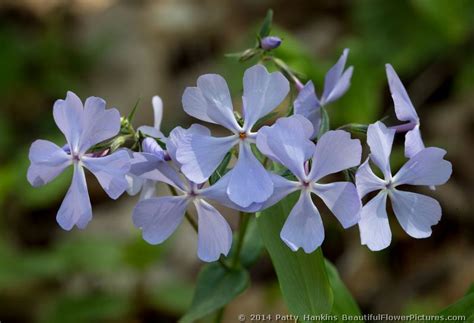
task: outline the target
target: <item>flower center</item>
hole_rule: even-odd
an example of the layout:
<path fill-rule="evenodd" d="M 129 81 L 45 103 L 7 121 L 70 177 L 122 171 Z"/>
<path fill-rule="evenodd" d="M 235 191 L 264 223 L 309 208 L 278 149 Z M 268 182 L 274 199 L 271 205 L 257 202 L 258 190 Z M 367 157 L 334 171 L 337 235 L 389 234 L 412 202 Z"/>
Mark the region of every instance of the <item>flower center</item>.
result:
<path fill-rule="evenodd" d="M 244 132 L 240 132 L 239 135 L 239 139 L 244 140 L 247 138 L 247 134 Z"/>

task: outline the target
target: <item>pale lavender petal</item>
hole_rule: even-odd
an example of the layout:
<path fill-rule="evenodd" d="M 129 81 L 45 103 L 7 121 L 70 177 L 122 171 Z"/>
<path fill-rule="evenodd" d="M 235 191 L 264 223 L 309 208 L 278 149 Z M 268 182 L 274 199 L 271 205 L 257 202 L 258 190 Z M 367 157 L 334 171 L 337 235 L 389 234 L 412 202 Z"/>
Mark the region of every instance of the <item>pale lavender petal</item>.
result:
<path fill-rule="evenodd" d="M 323 99 L 328 98 L 336 86 L 340 79 L 343 74 L 349 51 L 349 49 L 344 49 L 342 54 L 335 65 L 331 67 L 331 68 L 326 74 L 324 84 L 324 89 L 323 93 L 321 97 L 321 101 L 327 101 Z"/>
<path fill-rule="evenodd" d="M 131 166 L 130 158 L 128 152 L 124 150 L 119 150 L 112 154 L 104 157 L 83 157 L 82 162 L 86 168 L 90 170 L 95 176 L 106 193 L 113 199 L 117 199 L 128 187 L 128 183 L 125 176 L 129 171 Z"/>
<path fill-rule="evenodd" d="M 309 191 L 302 191 L 300 195 L 299 199 L 291 211 L 284 225 L 280 234 L 281 239 L 294 251 L 297 251 L 301 247 L 306 253 L 310 253 L 317 249 L 322 243 L 324 239 L 324 229 L 321 217 L 319 212 L 313 203 Z"/>
<path fill-rule="evenodd" d="M 199 124 L 192 124 L 187 130 L 179 126 L 173 129 L 170 133 L 169 138 L 166 144 L 166 148 L 169 155 L 172 160 L 181 167 L 181 166 L 177 159 L 176 155 L 177 149 L 177 145 L 181 143 L 185 140 L 187 135 L 192 134 L 197 134 L 205 136 L 211 136 L 210 130 L 206 127 Z"/>
<path fill-rule="evenodd" d="M 136 176 L 138 176 L 144 179 L 149 179 L 155 181 L 163 182 L 167 184 L 171 185 L 180 190 L 183 191 L 185 190 L 185 186 L 181 178 L 178 173 L 170 164 L 154 155 L 146 153 L 134 153 L 131 162 L 130 173 Z"/>
<path fill-rule="evenodd" d="M 431 236 L 432 231 L 431 226 L 437 224 L 441 218 L 441 208 L 439 203 L 433 198 L 420 194 L 392 189 L 389 194 L 394 212 L 402 228 L 411 236 L 415 238 L 425 238 Z"/>
<path fill-rule="evenodd" d="M 130 196 L 134 196 L 139 193 L 142 189 L 143 184 L 145 180 L 141 178 L 130 173 L 125 176 L 126 181 L 127 179 L 128 186 L 126 191 Z"/>
<path fill-rule="evenodd" d="M 273 184 L 268 172 L 261 164 L 253 154 L 249 143 L 241 143 L 239 149 L 239 159 L 231 172 L 231 176 L 227 190 L 230 199 L 235 203 L 243 207 L 247 207 L 253 203 L 260 203 L 265 201 L 270 197 L 273 192 Z"/>
<path fill-rule="evenodd" d="M 386 72 L 390 90 L 394 104 L 397 118 L 401 121 L 414 121 L 418 123 L 418 116 L 414 107 L 408 95 L 406 90 L 392 66 L 390 64 L 386 64 Z"/>
<path fill-rule="evenodd" d="M 260 129 L 257 136 L 257 146 L 261 152 L 273 160 L 285 166 L 294 174 L 301 179 L 306 177 L 304 166 L 306 160 L 310 159 L 315 149 L 314 143 L 309 139 L 313 131 L 311 123 L 305 118 L 299 115 L 294 115 L 290 117 L 278 119 L 274 125 L 270 126 L 266 126 Z"/>
<path fill-rule="evenodd" d="M 441 185 L 447 182 L 451 175 L 452 171 L 452 167 L 451 163 L 443 158 L 447 152 L 441 148 L 430 147 L 422 150 L 405 163 L 394 177 L 393 180 L 394 185 L 410 184 L 411 185 Z"/>
<path fill-rule="evenodd" d="M 142 149 L 144 153 L 148 153 L 157 156 L 160 160 L 164 160 L 165 158 L 165 152 L 161 147 L 156 141 L 155 139 L 151 138 L 145 138 L 142 143 Z"/>
<path fill-rule="evenodd" d="M 294 103 L 294 113 L 301 115 L 305 117 L 312 123 L 313 127 L 313 132 L 311 138 L 315 137 L 319 131 L 321 123 L 321 106 L 316 94 L 314 86 L 312 81 L 308 81 L 303 88 L 299 93 Z"/>
<path fill-rule="evenodd" d="M 281 72 L 268 73 L 267 69 L 262 65 L 256 65 L 244 71 L 243 84 L 244 89 L 243 94 L 243 99 L 244 129 L 249 131 L 258 120 L 266 115 L 276 108 L 284 99 L 287 95 L 289 91 L 289 82 L 283 75 Z"/>
<path fill-rule="evenodd" d="M 193 133 L 189 133 L 181 138 L 181 141 L 176 140 L 175 144 L 177 148 L 176 157 L 181 166 L 181 170 L 187 178 L 196 183 L 203 183 L 210 177 L 222 161 L 225 156 L 238 141 L 237 136 L 219 137 L 215 137 Z"/>
<path fill-rule="evenodd" d="M 106 103 L 103 99 L 96 97 L 90 97 L 86 99 L 83 112 L 83 130 L 80 137 L 79 150 L 81 152 L 86 152 L 91 147 L 98 143 L 116 136 L 120 130 L 120 114 L 118 110 L 114 108 L 109 109 L 105 109 Z"/>
<path fill-rule="evenodd" d="M 207 199 L 215 201 L 222 205 L 232 209 L 241 211 L 249 213 L 253 213 L 262 210 L 261 203 L 253 203 L 246 207 L 242 207 L 232 201 L 229 197 L 227 193 L 227 189 L 231 176 L 231 172 L 227 172 L 224 176 L 211 186 L 204 188 L 199 191 L 199 194 Z"/>
<path fill-rule="evenodd" d="M 363 198 L 367 194 L 371 192 L 385 188 L 385 182 L 373 173 L 372 169 L 370 168 L 369 161 L 368 157 L 365 162 L 358 168 L 356 175 L 356 185 L 360 198 Z"/>
<path fill-rule="evenodd" d="M 301 188 L 300 183 L 295 181 L 291 181 L 283 177 L 273 173 L 269 173 L 272 180 L 274 189 L 272 195 L 264 202 L 260 205 L 260 210 L 263 210 L 267 208 L 272 206 L 284 198 L 288 195 L 296 191 Z"/>
<path fill-rule="evenodd" d="M 226 82 L 220 75 L 214 74 L 207 74 L 199 77 L 197 81 L 197 87 L 187 87 L 183 95 L 182 101 L 184 109 L 188 114 L 203 121 L 219 124 L 233 131 L 240 128 L 234 116 L 232 102 L 229 90 Z"/>
<path fill-rule="evenodd" d="M 218 260 L 221 254 L 227 256 L 231 247 L 232 241 L 232 232 L 230 227 L 226 220 L 222 216 L 214 207 L 205 201 L 200 199 L 195 201 L 194 203 L 197 210 L 198 218 L 198 256 L 202 261 L 210 262 Z"/>
<path fill-rule="evenodd" d="M 378 121 L 376 123 L 369 125 L 367 133 L 367 142 L 370 148 L 370 158 L 379 168 L 383 173 L 386 179 L 391 178 L 390 157 L 391 151 L 395 133 L 395 130 L 387 128 L 382 122 Z"/>
<path fill-rule="evenodd" d="M 425 148 L 421 135 L 420 130 L 418 124 L 415 128 L 407 132 L 405 136 L 405 157 L 410 158 L 417 154 L 420 151 Z"/>
<path fill-rule="evenodd" d="M 56 219 L 59 225 L 65 230 L 71 230 L 75 224 L 80 229 L 84 229 L 92 218 L 92 211 L 86 183 L 84 171 L 82 167 L 74 163 L 74 170 L 72 182 L 70 187 L 58 211 Z"/>
<path fill-rule="evenodd" d="M 361 153 L 362 149 L 359 139 L 352 139 L 348 132 L 341 130 L 327 131 L 318 141 L 313 157 L 313 162 L 309 177 L 313 180 L 316 181 L 327 175 L 341 171 L 359 165 L 361 160 Z"/>
<path fill-rule="evenodd" d="M 37 140 L 30 146 L 29 157 L 31 163 L 27 175 L 27 179 L 32 186 L 37 187 L 46 184 L 51 181 L 57 176 L 64 171 L 64 169 L 72 163 L 71 156 L 67 154 L 64 150 L 52 142 L 44 140 Z"/>
<path fill-rule="evenodd" d="M 57 100 L 54 104 L 53 111 L 53 115 L 55 122 L 61 131 L 65 136 L 69 145 L 73 151 L 78 152 L 80 139 L 83 129 L 83 106 L 81 101 L 74 92 L 68 91 L 65 100 Z"/>
<path fill-rule="evenodd" d="M 378 251 L 384 249 L 389 246 L 392 238 L 390 227 L 387 215 L 386 206 L 387 195 L 386 191 L 382 191 L 365 205 L 363 207 L 361 211 L 361 218 L 358 224 L 359 226 L 361 242 L 363 245 L 367 245 L 368 248 L 373 251 Z"/>
<path fill-rule="evenodd" d="M 351 79 L 353 72 L 353 67 L 351 66 L 344 72 L 330 93 L 329 93 L 327 97 L 323 97 L 321 103 L 324 106 L 339 99 L 341 97 L 346 93 L 350 86 Z"/>
<path fill-rule="evenodd" d="M 357 190 L 354 184 L 349 182 L 334 182 L 336 183 L 324 184 L 315 184 L 313 187 L 313 192 L 321 198 L 329 209 L 337 218 L 344 228 L 348 228 L 356 224 L 360 220 L 361 202 Z"/>
<path fill-rule="evenodd" d="M 182 221 L 189 201 L 183 196 L 166 196 L 164 197 L 156 197 L 140 201 L 134 209 L 132 218 L 134 225 L 142 230 L 143 239 L 151 244 L 159 244 L 166 240 L 177 228 Z"/>
<path fill-rule="evenodd" d="M 154 112 L 154 128 L 157 128 L 155 129 L 160 130 L 163 114 L 163 102 L 161 98 L 159 96 L 155 95 L 152 99 L 152 104 Z"/>

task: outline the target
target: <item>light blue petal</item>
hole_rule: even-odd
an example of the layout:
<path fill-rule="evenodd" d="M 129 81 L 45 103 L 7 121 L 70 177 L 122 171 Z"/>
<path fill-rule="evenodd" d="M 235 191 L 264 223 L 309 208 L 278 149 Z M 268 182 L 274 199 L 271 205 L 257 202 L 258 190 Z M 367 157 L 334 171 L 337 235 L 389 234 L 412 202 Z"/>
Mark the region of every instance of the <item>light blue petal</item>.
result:
<path fill-rule="evenodd" d="M 329 100 L 327 100 L 331 95 L 331 94 L 337 86 L 340 81 L 342 74 L 343 76 L 344 69 L 349 51 L 350 50 L 346 48 L 336 64 L 326 73 L 324 85 L 324 91 L 321 97 L 321 101 L 323 105 Z"/>
<path fill-rule="evenodd" d="M 207 135 L 203 135 L 196 133 L 189 133 L 182 137 L 180 141 L 176 140 L 175 144 L 177 148 L 176 153 L 176 157 L 181 166 L 181 170 L 187 178 L 196 183 L 203 183 L 209 178 L 219 165 L 227 153 L 238 141 L 237 136 L 220 137 L 218 138 Z"/>
<path fill-rule="evenodd" d="M 128 187 L 128 183 L 125 176 L 129 171 L 131 166 L 128 152 L 124 150 L 120 150 L 110 155 L 103 157 L 83 157 L 82 161 L 85 167 L 89 169 L 95 176 L 108 195 L 113 199 L 117 199 Z"/>
<path fill-rule="evenodd" d="M 105 110 L 106 103 L 103 99 L 96 97 L 88 97 L 85 102 L 83 114 L 83 130 L 80 138 L 79 151 L 83 153 L 96 144 L 116 136 L 120 130 L 120 114 L 118 110 L 114 108 Z"/>
<path fill-rule="evenodd" d="M 417 123 L 419 118 L 406 90 L 398 76 L 393 68 L 390 64 L 386 64 L 386 73 L 388 81 L 391 94 L 394 104 L 397 118 L 401 121 L 413 121 Z"/>
<path fill-rule="evenodd" d="M 289 92 L 289 82 L 283 75 L 281 72 L 268 73 L 267 69 L 262 65 L 256 65 L 244 71 L 243 84 L 244 89 L 243 94 L 243 99 L 244 129 L 247 131 L 251 129 L 256 122 L 276 108 L 282 102 Z"/>
<path fill-rule="evenodd" d="M 170 164 L 154 155 L 146 153 L 133 153 L 133 157 L 131 163 L 130 173 L 136 176 L 138 176 L 144 179 L 149 179 L 155 181 L 163 182 L 173 186 L 182 191 L 186 190 L 182 179 L 177 172 Z"/>
<path fill-rule="evenodd" d="M 315 144 L 309 139 L 312 133 L 312 125 L 307 119 L 300 115 L 294 115 L 290 117 L 278 119 L 275 124 L 270 127 L 266 126 L 260 129 L 257 136 L 257 146 L 261 152 L 273 160 L 285 166 L 294 174 L 301 179 L 305 178 L 304 162 L 311 157 L 315 150 Z"/>
<path fill-rule="evenodd" d="M 407 234 L 415 238 L 426 238 L 431 236 L 432 231 L 431 227 L 439 222 L 442 213 L 440 205 L 436 200 L 430 197 L 420 194 L 393 189 L 389 193 L 390 198 L 394 212 L 400 224 Z"/>
<path fill-rule="evenodd" d="M 314 86 L 312 81 L 308 81 L 303 88 L 299 93 L 294 103 L 294 113 L 301 115 L 308 119 L 312 123 L 313 129 L 313 133 L 311 134 L 311 138 L 315 138 L 319 131 L 321 123 L 321 106 L 319 101 L 315 92 Z"/>
<path fill-rule="evenodd" d="M 230 227 L 226 220 L 222 216 L 212 205 L 203 200 L 195 200 L 194 204 L 197 210 L 198 218 L 198 256 L 202 261 L 210 262 L 218 260 L 221 254 L 227 256 L 231 247 L 232 241 L 232 232 Z"/>
<path fill-rule="evenodd" d="M 335 173 L 355 166 L 360 165 L 362 148 L 359 139 L 352 139 L 348 132 L 341 130 L 327 131 L 318 141 L 313 157 L 313 162 L 309 176 L 313 181 L 317 181 L 327 175 Z"/>
<path fill-rule="evenodd" d="M 392 236 L 386 210 L 386 203 L 387 195 L 386 191 L 381 191 L 361 209 L 361 218 L 359 222 L 359 226 L 361 241 L 362 244 L 367 246 L 371 251 L 378 251 L 384 249 L 390 245 Z"/>
<path fill-rule="evenodd" d="M 53 113 L 54 119 L 57 125 L 66 138 L 71 150 L 77 153 L 79 149 L 80 139 L 83 129 L 83 106 L 81 101 L 74 92 L 68 91 L 65 101 L 61 99 L 54 102 Z"/>
<path fill-rule="evenodd" d="M 37 140 L 30 146 L 29 157 L 31 163 L 27 175 L 28 180 L 32 186 L 37 187 L 46 184 L 51 181 L 62 172 L 68 166 L 72 163 L 71 156 L 67 154 L 64 150 L 50 141 L 42 140 Z"/>
<path fill-rule="evenodd" d="M 284 225 L 280 234 L 281 239 L 294 251 L 297 251 L 300 247 L 307 253 L 311 253 L 317 249 L 322 243 L 324 239 L 324 229 L 320 214 L 311 199 L 310 192 L 308 191 L 302 191 L 300 195 L 299 199 L 291 211 Z"/>
<path fill-rule="evenodd" d="M 321 104 L 324 106 L 337 100 L 341 97 L 346 93 L 350 86 L 351 79 L 353 72 L 353 67 L 351 66 L 345 71 L 339 79 L 336 85 L 332 90 L 327 97 L 323 97 Z"/>
<path fill-rule="evenodd" d="M 367 158 L 365 162 L 358 168 L 356 175 L 356 185 L 359 195 L 361 199 L 367 194 L 376 190 L 384 189 L 386 185 L 384 181 L 374 174 L 369 164 L 369 158 Z"/>
<path fill-rule="evenodd" d="M 80 229 L 84 229 L 92 218 L 92 211 L 86 183 L 84 171 L 82 167 L 74 163 L 74 170 L 72 182 L 70 187 L 58 211 L 56 219 L 59 225 L 65 230 L 71 230 L 75 224 Z"/>
<path fill-rule="evenodd" d="M 329 209 L 336 217 L 344 228 L 346 229 L 358 223 L 360 219 L 361 203 L 358 193 L 354 184 L 349 182 L 334 182 L 336 183 L 324 184 L 316 184 L 313 188 L 313 192 L 321 198 Z"/>
<path fill-rule="evenodd" d="M 253 154 L 251 150 L 250 144 L 244 142 L 239 145 L 239 157 L 236 164 L 231 172 L 231 176 L 227 190 L 229 198 L 235 203 L 243 207 L 247 207 L 254 203 L 261 203 L 267 200 L 273 192 L 273 184 L 267 170 L 264 168 Z"/>
<path fill-rule="evenodd" d="M 182 221 L 189 201 L 183 196 L 166 196 L 164 197 L 156 197 L 140 201 L 134 209 L 132 217 L 134 225 L 142 230 L 143 239 L 151 244 L 159 244 L 166 240 L 177 228 Z"/>
<path fill-rule="evenodd" d="M 145 180 L 143 185 L 139 199 L 140 201 L 143 200 L 151 198 L 156 195 L 156 182 L 152 180 Z"/>
<path fill-rule="evenodd" d="M 378 121 L 376 123 L 369 125 L 367 133 L 367 142 L 370 148 L 370 158 L 377 166 L 382 171 L 384 175 L 387 180 L 391 178 L 390 157 L 393 142 L 395 133 L 395 130 L 387 128 L 382 122 Z"/>
<path fill-rule="evenodd" d="M 419 125 L 416 125 L 413 129 L 407 132 L 405 136 L 405 155 L 408 159 L 414 156 L 420 151 L 425 148 L 425 146 L 421 137 L 420 128 L 419 130 Z"/>
<path fill-rule="evenodd" d="M 169 155 L 172 160 L 181 167 L 180 163 L 178 161 L 176 156 L 178 145 L 187 140 L 186 136 L 193 134 L 197 134 L 205 136 L 211 136 L 211 133 L 209 129 L 199 124 L 192 124 L 187 130 L 179 126 L 173 129 L 170 133 L 169 138 L 166 144 L 166 148 Z"/>
<path fill-rule="evenodd" d="M 434 147 L 430 147 L 422 150 L 405 163 L 393 178 L 394 185 L 400 185 L 404 184 L 415 185 L 441 185 L 447 182 L 452 173 L 452 167 L 451 163 L 443 158 L 447 152 L 442 149 Z"/>
<path fill-rule="evenodd" d="M 232 102 L 229 90 L 226 82 L 220 75 L 214 74 L 207 74 L 199 77 L 197 81 L 197 87 L 187 87 L 183 95 L 182 101 L 184 109 L 188 114 L 203 121 L 219 124 L 227 128 L 232 131 L 236 131 L 240 128 L 234 116 Z"/>

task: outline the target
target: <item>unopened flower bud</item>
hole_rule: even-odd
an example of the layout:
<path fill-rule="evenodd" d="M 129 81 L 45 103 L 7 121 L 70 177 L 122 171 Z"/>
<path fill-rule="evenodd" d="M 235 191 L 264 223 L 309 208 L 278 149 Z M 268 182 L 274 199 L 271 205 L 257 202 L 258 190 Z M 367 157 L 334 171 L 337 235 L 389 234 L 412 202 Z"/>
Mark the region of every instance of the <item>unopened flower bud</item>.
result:
<path fill-rule="evenodd" d="M 273 36 L 268 36 L 261 39 L 260 46 L 263 49 L 268 51 L 276 48 L 279 47 L 282 41 L 279 37 Z"/>

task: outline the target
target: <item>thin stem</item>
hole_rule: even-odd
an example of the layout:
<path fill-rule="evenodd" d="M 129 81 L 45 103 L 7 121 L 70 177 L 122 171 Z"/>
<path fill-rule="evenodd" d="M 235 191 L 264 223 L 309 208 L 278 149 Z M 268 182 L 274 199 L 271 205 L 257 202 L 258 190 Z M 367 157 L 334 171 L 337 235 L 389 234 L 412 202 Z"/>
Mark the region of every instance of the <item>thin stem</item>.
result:
<path fill-rule="evenodd" d="M 225 313 L 225 306 L 224 306 L 218 310 L 215 318 L 215 322 L 218 323 L 222 322 L 224 311 Z"/>
<path fill-rule="evenodd" d="M 242 212 L 240 212 L 239 225 L 239 234 L 238 234 L 236 250 L 232 263 L 232 267 L 235 268 L 238 266 L 240 257 L 240 253 L 243 245 L 243 242 L 248 225 L 250 217 L 250 214 Z"/>

